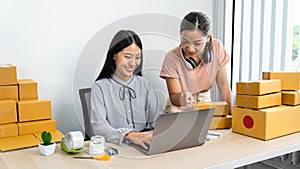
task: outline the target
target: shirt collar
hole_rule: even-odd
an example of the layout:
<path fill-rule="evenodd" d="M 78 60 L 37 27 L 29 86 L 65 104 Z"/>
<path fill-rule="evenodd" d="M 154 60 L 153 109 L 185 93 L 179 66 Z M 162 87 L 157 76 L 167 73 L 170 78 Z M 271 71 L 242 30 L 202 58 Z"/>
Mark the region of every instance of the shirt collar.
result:
<path fill-rule="evenodd" d="M 130 85 L 129 84 L 133 79 L 133 75 L 126 81 L 124 81 L 120 79 L 114 74 L 112 76 L 113 79 L 122 84 L 128 86 L 126 85 Z"/>

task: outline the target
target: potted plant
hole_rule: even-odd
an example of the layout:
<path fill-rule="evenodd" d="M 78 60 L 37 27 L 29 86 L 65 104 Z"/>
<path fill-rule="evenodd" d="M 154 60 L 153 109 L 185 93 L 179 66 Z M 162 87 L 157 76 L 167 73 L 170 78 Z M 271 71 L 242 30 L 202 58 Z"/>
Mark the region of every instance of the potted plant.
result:
<path fill-rule="evenodd" d="M 39 144 L 39 149 L 42 155 L 46 155 L 44 156 L 50 155 L 54 153 L 56 147 L 56 143 L 55 143 L 51 141 L 52 139 L 52 134 L 50 132 L 44 131 L 41 133 L 41 137 L 43 142 Z"/>

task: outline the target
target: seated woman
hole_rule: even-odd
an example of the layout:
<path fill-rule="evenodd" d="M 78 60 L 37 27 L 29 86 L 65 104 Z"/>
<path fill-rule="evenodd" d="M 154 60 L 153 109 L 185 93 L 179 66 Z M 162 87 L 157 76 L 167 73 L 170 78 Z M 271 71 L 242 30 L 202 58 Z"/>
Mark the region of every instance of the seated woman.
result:
<path fill-rule="evenodd" d="M 142 44 L 140 39 L 137 34 L 129 30 L 120 30 L 113 38 L 108 50 L 105 63 L 100 73 L 92 87 L 91 98 L 91 125 L 95 135 L 101 135 L 105 137 L 106 141 L 121 145 L 123 143 L 133 142 L 147 148 L 146 144 L 150 144 L 152 135 L 151 132 L 142 132 L 148 125 L 153 128 L 156 117 L 163 112 L 163 107 L 158 102 L 158 100 L 154 90 L 151 86 L 149 81 L 141 76 L 142 65 L 141 63 L 143 59 L 142 48 Z M 133 74 L 137 71 L 137 75 Z"/>

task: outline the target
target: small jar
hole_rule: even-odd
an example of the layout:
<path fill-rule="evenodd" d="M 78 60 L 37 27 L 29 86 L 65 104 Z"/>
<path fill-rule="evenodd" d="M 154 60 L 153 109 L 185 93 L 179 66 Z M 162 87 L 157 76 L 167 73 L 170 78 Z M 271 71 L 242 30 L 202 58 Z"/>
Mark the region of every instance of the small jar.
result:
<path fill-rule="evenodd" d="M 105 140 L 103 136 L 97 135 L 95 137 L 94 135 L 91 139 L 89 147 L 89 154 L 94 155 L 103 154 L 104 152 L 104 148 Z"/>

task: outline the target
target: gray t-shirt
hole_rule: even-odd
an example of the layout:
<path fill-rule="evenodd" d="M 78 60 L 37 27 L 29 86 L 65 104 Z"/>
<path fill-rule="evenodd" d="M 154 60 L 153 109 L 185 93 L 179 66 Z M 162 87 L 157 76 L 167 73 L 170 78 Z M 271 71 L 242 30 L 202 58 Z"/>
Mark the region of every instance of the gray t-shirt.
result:
<path fill-rule="evenodd" d="M 124 136 L 131 131 L 142 131 L 146 126 L 148 122 L 151 127 L 154 127 L 154 122 L 157 116 L 163 113 L 163 105 L 158 103 L 158 99 L 153 88 L 151 86 L 148 80 L 140 76 L 134 75 L 126 82 L 121 80 L 116 77 L 101 79 L 95 82 L 92 87 L 91 98 L 91 126 L 94 135 L 100 135 L 104 136 L 106 141 L 121 145 L 123 141 Z"/>

